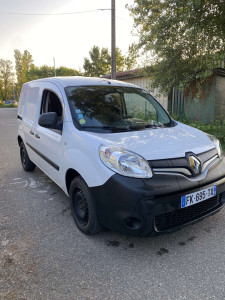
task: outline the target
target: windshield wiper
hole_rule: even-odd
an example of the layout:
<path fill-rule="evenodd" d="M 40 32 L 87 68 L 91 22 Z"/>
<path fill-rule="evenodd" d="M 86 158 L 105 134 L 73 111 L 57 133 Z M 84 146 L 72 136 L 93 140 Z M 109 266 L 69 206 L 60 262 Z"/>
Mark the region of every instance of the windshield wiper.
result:
<path fill-rule="evenodd" d="M 154 128 L 152 129 L 157 128 L 162 128 L 165 126 L 161 125 L 152 124 L 148 124 L 143 127 L 148 128 Z"/>
<path fill-rule="evenodd" d="M 128 127 L 124 127 L 108 126 L 82 126 L 82 130 L 89 129 L 95 129 L 110 130 L 114 131 L 121 132 L 133 131 L 142 130 L 146 128 L 151 128 L 153 129 L 162 128 L 166 127 L 164 125 L 148 124 L 144 124 L 141 126 L 139 126 L 135 124 L 129 124 L 129 126 Z"/>
<path fill-rule="evenodd" d="M 82 128 L 83 130 L 88 129 L 99 129 L 108 130 L 123 131 L 129 131 L 129 128 L 125 127 L 121 127 L 107 126 L 82 126 Z"/>

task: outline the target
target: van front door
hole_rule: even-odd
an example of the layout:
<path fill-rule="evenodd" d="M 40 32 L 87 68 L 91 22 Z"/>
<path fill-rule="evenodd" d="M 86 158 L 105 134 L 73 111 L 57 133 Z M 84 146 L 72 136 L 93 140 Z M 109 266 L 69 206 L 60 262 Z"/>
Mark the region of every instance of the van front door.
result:
<path fill-rule="evenodd" d="M 43 94 L 40 109 L 40 115 L 44 113 L 51 112 L 56 112 L 57 116 L 57 124 L 52 128 L 45 128 L 41 126 L 37 122 L 35 130 L 36 148 L 35 149 L 39 156 L 39 165 L 42 170 L 52 179 L 60 186 L 62 187 L 62 159 L 63 137 L 63 113 L 64 115 L 63 106 L 63 99 L 60 90 L 53 84 L 48 83 L 48 86 L 43 90 Z"/>

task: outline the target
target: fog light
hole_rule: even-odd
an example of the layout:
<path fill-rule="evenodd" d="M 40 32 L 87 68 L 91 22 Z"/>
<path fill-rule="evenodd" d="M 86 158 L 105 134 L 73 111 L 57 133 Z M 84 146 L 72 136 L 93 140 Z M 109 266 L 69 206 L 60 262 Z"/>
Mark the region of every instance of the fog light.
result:
<path fill-rule="evenodd" d="M 141 228 L 141 220 L 135 217 L 127 217 L 124 222 L 127 228 L 128 227 L 130 229 L 136 229 L 136 230 Z"/>

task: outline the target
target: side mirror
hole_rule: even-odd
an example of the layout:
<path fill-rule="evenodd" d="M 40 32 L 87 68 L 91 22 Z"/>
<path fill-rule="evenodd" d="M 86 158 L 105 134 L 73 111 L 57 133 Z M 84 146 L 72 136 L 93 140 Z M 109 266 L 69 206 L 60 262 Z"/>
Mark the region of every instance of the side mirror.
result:
<path fill-rule="evenodd" d="M 39 125 L 46 128 L 55 128 L 57 123 L 57 113 L 55 112 L 47 112 L 49 113 L 44 113 L 40 115 L 38 122 Z"/>

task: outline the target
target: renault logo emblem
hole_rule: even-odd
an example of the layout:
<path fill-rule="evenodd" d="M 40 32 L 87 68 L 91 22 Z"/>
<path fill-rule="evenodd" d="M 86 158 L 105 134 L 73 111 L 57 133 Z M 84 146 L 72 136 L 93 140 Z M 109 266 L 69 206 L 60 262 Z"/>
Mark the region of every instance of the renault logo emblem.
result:
<path fill-rule="evenodd" d="M 201 170 L 201 162 L 193 155 L 189 155 L 188 157 L 190 166 L 195 175 L 199 174 Z"/>

